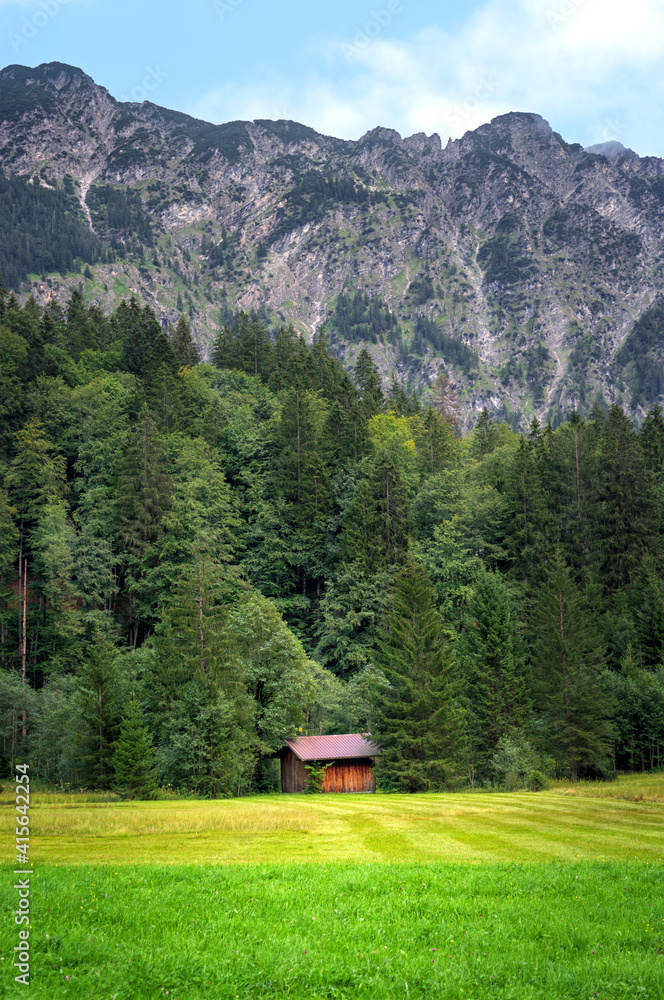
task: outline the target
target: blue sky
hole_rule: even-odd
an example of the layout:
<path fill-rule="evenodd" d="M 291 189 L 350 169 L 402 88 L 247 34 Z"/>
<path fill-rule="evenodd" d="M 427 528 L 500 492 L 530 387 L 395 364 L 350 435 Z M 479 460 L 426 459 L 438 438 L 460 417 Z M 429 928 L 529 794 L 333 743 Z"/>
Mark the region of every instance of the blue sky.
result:
<path fill-rule="evenodd" d="M 258 118 L 293 118 L 328 134 L 355 139 L 377 124 L 394 128 L 404 135 L 419 131 L 438 132 L 444 141 L 512 109 L 541 113 L 567 140 L 589 144 L 615 138 L 643 155 L 664 155 L 664 0 L 486 0 L 454 4 L 429 0 L 383 0 L 311 5 L 288 0 L 190 0 L 187 4 L 163 0 L 0 0 L 0 63 L 33 66 L 50 60 L 78 65 L 120 100 L 148 100 L 216 122 Z"/>

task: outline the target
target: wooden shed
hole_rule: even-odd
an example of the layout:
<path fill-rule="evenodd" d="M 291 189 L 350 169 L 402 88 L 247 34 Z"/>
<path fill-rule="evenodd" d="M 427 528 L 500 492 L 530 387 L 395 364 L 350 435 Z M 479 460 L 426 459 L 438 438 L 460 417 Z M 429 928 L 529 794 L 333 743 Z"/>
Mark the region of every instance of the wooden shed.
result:
<path fill-rule="evenodd" d="M 381 753 L 379 747 L 363 734 L 345 734 L 339 735 L 300 737 L 286 740 L 285 745 L 280 752 L 281 764 L 281 792 L 303 792 L 310 782 L 310 773 L 304 765 L 318 763 L 328 765 L 325 769 L 322 792 L 335 792 L 370 793 L 376 790 L 374 767 L 375 757 Z"/>

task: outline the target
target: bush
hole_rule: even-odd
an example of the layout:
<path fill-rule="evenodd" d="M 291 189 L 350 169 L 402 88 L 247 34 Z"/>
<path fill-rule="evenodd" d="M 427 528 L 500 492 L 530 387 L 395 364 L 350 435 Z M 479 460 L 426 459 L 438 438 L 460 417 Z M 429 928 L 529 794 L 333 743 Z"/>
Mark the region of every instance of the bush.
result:
<path fill-rule="evenodd" d="M 309 772 L 310 781 L 305 788 L 305 792 L 311 794 L 321 793 L 323 791 L 325 772 L 335 762 L 324 763 L 317 761 L 313 761 L 304 765 L 305 770 Z"/>
<path fill-rule="evenodd" d="M 521 733 L 516 731 L 508 735 L 502 736 L 497 745 L 495 753 L 491 761 L 491 767 L 496 783 L 506 786 L 510 792 L 526 785 L 528 775 L 533 773 L 538 767 L 540 760 L 539 756 L 530 743 Z"/>
<path fill-rule="evenodd" d="M 548 786 L 548 782 L 544 774 L 538 770 L 532 770 L 528 779 L 528 787 L 529 791 L 534 792 L 545 790 Z"/>

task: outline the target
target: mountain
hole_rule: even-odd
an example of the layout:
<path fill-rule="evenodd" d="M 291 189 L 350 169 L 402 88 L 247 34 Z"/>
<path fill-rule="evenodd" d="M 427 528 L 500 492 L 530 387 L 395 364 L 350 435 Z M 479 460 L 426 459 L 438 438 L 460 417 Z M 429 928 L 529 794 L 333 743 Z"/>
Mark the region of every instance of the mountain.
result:
<path fill-rule="evenodd" d="M 447 372 L 458 392 L 467 424 L 483 406 L 517 427 L 536 415 L 557 420 L 572 409 L 588 410 L 596 399 L 620 402 L 638 418 L 664 394 L 664 346 L 664 162 L 613 143 L 587 149 L 566 142 L 536 113 L 508 113 L 442 147 L 438 135 L 402 137 L 393 130 L 377 127 L 357 141 L 342 141 L 292 121 L 238 121 L 216 126 L 151 104 L 120 103 L 79 69 L 52 62 L 33 69 L 11 65 L 0 72 L 0 261 L 8 285 L 43 302 L 55 294 L 65 302 L 72 285 L 81 285 L 86 300 L 108 309 L 134 291 L 170 322 L 185 310 L 204 355 L 223 321 L 239 308 L 256 310 L 270 325 L 291 322 L 307 338 L 324 330 L 349 369 L 365 344 L 386 378 L 393 373 L 410 385 L 425 387 L 440 369 Z"/>

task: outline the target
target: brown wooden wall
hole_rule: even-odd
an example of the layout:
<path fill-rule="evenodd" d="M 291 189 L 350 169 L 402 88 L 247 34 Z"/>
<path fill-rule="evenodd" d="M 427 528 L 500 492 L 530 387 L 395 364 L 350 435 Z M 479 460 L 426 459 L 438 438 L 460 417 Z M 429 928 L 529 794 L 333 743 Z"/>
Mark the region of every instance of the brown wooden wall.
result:
<path fill-rule="evenodd" d="M 281 757 L 281 788 L 282 792 L 296 792 L 303 791 L 305 787 L 309 784 L 309 772 L 304 770 L 303 762 L 296 756 L 290 748 L 286 747 L 282 752 Z"/>
<path fill-rule="evenodd" d="M 324 792 L 366 793 L 375 792 L 376 784 L 373 763 L 370 758 L 357 758 L 336 762 L 326 769 L 323 788 Z M 285 748 L 281 755 L 281 792 L 301 792 L 308 786 L 310 779 L 309 772 L 305 769 L 304 764 L 289 748 Z"/>
<path fill-rule="evenodd" d="M 376 788 L 375 775 L 371 760 L 359 758 L 337 762 L 325 770 L 323 792 L 339 792 L 360 793 L 375 792 Z"/>

